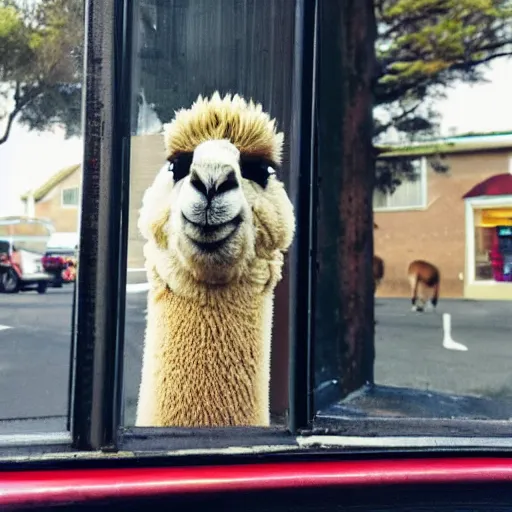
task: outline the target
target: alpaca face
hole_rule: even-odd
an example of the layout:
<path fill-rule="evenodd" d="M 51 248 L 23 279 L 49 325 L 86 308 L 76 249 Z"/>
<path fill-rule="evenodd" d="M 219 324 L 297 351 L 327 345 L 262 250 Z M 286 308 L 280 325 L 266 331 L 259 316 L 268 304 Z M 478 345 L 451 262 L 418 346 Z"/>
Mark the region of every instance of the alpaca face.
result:
<path fill-rule="evenodd" d="M 228 269 L 233 267 L 250 248 L 252 231 L 247 228 L 252 220 L 251 209 L 243 191 L 238 149 L 225 140 L 213 140 L 204 142 L 197 147 L 191 156 L 179 157 L 171 163 L 169 169 L 173 174 L 174 185 L 170 200 L 170 250 L 176 250 L 180 261 L 200 279 L 206 280 L 209 274 L 213 281 L 226 279 Z"/>
<path fill-rule="evenodd" d="M 141 230 L 146 237 L 155 241 L 161 252 L 165 252 L 174 269 L 176 262 L 197 281 L 213 284 L 223 284 L 250 271 L 257 259 L 272 260 L 279 258 L 274 253 L 288 248 L 294 233 L 294 221 L 293 208 L 281 182 L 275 178 L 273 167 L 263 160 L 242 158 L 236 147 L 227 140 L 209 140 L 198 145 L 192 153 L 179 155 L 161 170 L 154 183 L 147 192 L 139 223 Z"/>
<path fill-rule="evenodd" d="M 219 254 L 228 255 L 232 242 L 245 219 L 250 218 L 250 209 L 242 189 L 238 150 L 226 141 L 207 141 L 198 146 L 194 152 L 192 161 L 187 175 L 183 178 L 178 174 L 174 179 L 177 183 L 174 196 L 173 220 L 183 235 L 183 243 L 189 245 L 192 252 L 205 256 Z M 170 169 L 174 169 L 173 163 Z"/>

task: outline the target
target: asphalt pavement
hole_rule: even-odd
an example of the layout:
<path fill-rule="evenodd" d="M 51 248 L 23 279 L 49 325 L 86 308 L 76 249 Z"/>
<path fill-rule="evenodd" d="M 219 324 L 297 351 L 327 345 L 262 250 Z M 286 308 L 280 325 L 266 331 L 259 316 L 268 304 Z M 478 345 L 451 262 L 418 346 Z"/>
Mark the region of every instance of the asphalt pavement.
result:
<path fill-rule="evenodd" d="M 482 302 L 458 300 L 441 300 L 437 312 L 416 313 L 411 311 L 408 299 L 376 299 L 376 351 L 375 380 L 380 384 L 411 387 L 445 392 L 483 396 L 512 396 L 512 302 Z M 0 433 L 53 431 L 66 429 L 71 338 L 72 288 L 66 285 L 63 289 L 49 289 L 45 296 L 30 291 L 12 295 L 0 294 Z M 127 295 L 126 315 L 124 385 L 125 424 L 133 426 L 139 381 L 145 321 L 146 293 L 137 290 Z M 468 347 L 466 352 L 448 350 L 443 347 L 442 313 L 450 313 L 452 320 L 452 338 Z"/>

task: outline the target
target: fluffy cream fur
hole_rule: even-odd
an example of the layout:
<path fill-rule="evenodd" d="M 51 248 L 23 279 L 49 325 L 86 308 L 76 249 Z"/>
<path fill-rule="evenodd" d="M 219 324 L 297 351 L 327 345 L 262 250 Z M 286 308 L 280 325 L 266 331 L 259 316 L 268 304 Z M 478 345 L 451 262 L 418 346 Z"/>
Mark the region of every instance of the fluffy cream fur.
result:
<path fill-rule="evenodd" d="M 276 132 L 275 123 L 259 106 L 236 95 L 222 98 L 216 93 L 209 99 L 198 98 L 190 109 L 177 112 L 174 120 L 165 127 L 165 142 L 169 159 L 185 152 L 194 152 L 190 175 L 175 183 L 172 173 L 164 166 L 144 195 L 138 228 L 147 240 L 144 249 L 149 284 L 147 323 L 136 426 L 264 426 L 269 424 L 270 343 L 274 288 L 281 278 L 283 255 L 292 242 L 295 226 L 293 208 L 282 183 L 271 175 L 265 188 L 241 176 L 240 156 L 251 156 L 280 163 L 284 135 Z M 194 179 L 214 188 L 229 180 L 236 179 L 237 187 L 215 197 L 208 203 L 194 185 Z M 220 249 L 205 252 L 198 249 L 197 243 L 222 241 Z M 206 218 L 214 227 L 214 235 L 206 231 Z"/>

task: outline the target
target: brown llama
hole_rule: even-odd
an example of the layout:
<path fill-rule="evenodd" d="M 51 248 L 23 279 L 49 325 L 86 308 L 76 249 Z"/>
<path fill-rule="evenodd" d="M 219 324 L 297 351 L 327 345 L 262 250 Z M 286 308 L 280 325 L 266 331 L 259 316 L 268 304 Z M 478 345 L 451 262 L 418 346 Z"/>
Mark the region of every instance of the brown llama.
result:
<path fill-rule="evenodd" d="M 384 276 L 384 263 L 383 259 L 378 256 L 374 255 L 373 258 L 373 274 L 375 285 L 375 290 L 377 289 L 381 282 Z"/>
<path fill-rule="evenodd" d="M 411 288 L 412 298 L 412 309 L 416 311 L 424 311 L 429 299 L 429 294 L 431 305 L 435 308 L 438 302 L 440 285 L 440 273 L 438 268 L 431 263 L 424 260 L 415 260 L 408 266 L 408 277 Z M 424 292 L 421 297 L 417 297 L 420 287 Z"/>

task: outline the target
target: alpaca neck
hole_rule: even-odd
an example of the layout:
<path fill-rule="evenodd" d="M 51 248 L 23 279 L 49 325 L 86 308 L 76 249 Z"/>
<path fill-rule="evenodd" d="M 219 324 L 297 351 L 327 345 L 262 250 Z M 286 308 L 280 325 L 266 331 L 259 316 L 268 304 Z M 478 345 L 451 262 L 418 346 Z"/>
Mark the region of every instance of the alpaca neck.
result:
<path fill-rule="evenodd" d="M 214 288 L 196 298 L 179 296 L 168 288 L 150 290 L 148 298 L 148 314 L 137 422 L 138 426 L 181 426 L 185 427 L 250 425 L 259 426 L 269 425 L 270 344 L 273 300 L 272 291 L 262 293 L 249 283 L 238 283 L 234 286 Z"/>

